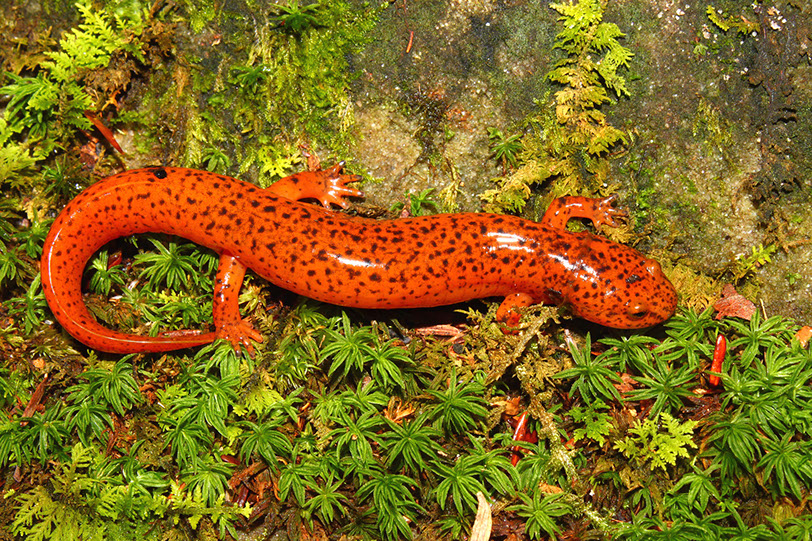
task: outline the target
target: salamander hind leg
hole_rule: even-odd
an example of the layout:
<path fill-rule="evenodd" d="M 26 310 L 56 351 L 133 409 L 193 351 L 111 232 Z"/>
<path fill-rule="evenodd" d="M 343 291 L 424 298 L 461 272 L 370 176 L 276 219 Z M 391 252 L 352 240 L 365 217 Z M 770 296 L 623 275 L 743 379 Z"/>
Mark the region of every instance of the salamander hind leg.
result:
<path fill-rule="evenodd" d="M 272 193 L 292 200 L 311 199 L 316 199 L 326 208 L 336 205 L 345 209 L 349 204 L 346 197 L 363 197 L 363 193 L 357 189 L 347 186 L 348 183 L 361 181 L 361 177 L 357 175 L 348 175 L 341 173 L 345 162 L 341 162 L 330 168 L 322 170 L 301 172 L 281 179 L 267 189 Z"/>
<path fill-rule="evenodd" d="M 239 294 L 246 270 L 246 268 L 230 255 L 223 254 L 220 259 L 215 281 L 213 305 L 213 318 L 215 326 L 215 334 L 217 338 L 228 340 L 237 349 L 244 347 L 249 354 L 253 354 L 253 346 L 252 341 L 263 342 L 263 337 L 250 323 L 242 318 L 239 311 Z"/>
<path fill-rule="evenodd" d="M 573 218 L 582 218 L 589 219 L 598 228 L 604 225 L 615 227 L 619 226 L 617 218 L 624 218 L 629 215 L 625 210 L 615 208 L 616 195 L 603 198 L 592 198 L 576 196 L 561 197 L 553 200 L 540 222 L 545 225 L 559 229 L 564 229 L 568 221 Z"/>

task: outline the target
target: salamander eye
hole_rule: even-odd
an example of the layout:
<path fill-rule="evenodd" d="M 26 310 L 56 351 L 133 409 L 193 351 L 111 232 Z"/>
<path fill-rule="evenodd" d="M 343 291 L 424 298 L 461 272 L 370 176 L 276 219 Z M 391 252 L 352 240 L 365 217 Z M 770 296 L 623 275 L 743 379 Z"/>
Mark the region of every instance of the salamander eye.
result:
<path fill-rule="evenodd" d="M 628 317 L 633 320 L 638 320 L 643 318 L 649 314 L 648 304 L 642 302 L 638 302 L 627 306 L 626 312 Z"/>

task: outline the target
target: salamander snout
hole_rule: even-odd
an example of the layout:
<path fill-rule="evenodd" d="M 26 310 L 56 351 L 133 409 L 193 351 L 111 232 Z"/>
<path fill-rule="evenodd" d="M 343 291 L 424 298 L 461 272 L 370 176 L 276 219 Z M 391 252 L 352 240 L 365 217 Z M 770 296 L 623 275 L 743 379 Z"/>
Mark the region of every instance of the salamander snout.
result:
<path fill-rule="evenodd" d="M 632 273 L 626 280 L 628 288 L 624 293 L 626 298 L 625 307 L 626 322 L 621 327 L 632 328 L 638 328 L 652 325 L 669 318 L 675 312 L 677 298 L 675 289 L 663 272 L 659 263 L 651 259 L 644 259 L 637 273 Z"/>

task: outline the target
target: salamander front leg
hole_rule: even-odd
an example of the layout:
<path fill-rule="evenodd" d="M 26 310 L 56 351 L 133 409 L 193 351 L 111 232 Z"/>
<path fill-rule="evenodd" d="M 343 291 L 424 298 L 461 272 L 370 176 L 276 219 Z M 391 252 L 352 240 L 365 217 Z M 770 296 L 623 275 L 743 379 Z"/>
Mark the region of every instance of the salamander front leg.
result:
<path fill-rule="evenodd" d="M 361 177 L 357 175 L 346 175 L 341 172 L 345 162 L 341 162 L 330 168 L 322 170 L 301 172 L 284 178 L 271 185 L 268 189 L 273 194 L 293 200 L 316 199 L 326 208 L 330 208 L 331 204 L 346 208 L 349 204 L 345 197 L 363 197 L 363 193 L 357 189 L 347 186 L 348 183 L 360 181 Z"/>
<path fill-rule="evenodd" d="M 252 341 L 262 342 L 263 337 L 250 323 L 242 318 L 239 311 L 239 292 L 247 269 L 233 257 L 227 254 L 222 254 L 220 258 L 214 287 L 213 310 L 213 316 L 216 337 L 230 341 L 238 351 L 242 345 L 249 354 L 253 354 L 253 346 Z"/>
<path fill-rule="evenodd" d="M 521 315 L 519 309 L 530 306 L 534 304 L 534 300 L 530 295 L 523 293 L 514 293 L 505 298 L 497 310 L 496 317 L 497 321 L 504 323 L 503 331 L 507 334 L 513 334 L 517 333 Z"/>
<path fill-rule="evenodd" d="M 605 224 L 611 227 L 615 227 L 619 225 L 616 218 L 629 216 L 625 210 L 614 208 L 615 197 L 614 195 L 600 199 L 577 196 L 562 197 L 553 200 L 539 223 L 558 229 L 564 229 L 568 221 L 573 218 L 582 218 L 589 219 L 597 228 Z"/>

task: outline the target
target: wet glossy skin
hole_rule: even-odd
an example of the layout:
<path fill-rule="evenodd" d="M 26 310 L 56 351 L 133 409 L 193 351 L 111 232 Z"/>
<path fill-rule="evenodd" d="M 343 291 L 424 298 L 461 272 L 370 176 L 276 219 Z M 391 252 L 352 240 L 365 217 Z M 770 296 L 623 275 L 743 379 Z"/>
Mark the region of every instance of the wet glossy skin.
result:
<path fill-rule="evenodd" d="M 67 331 L 90 347 L 111 352 L 162 351 L 202 344 L 220 336 L 247 345 L 258 336 L 239 317 L 236 300 L 245 266 L 276 285 L 303 295 L 333 304 L 363 308 L 405 308 L 438 306 L 491 296 L 507 297 L 500 310 L 500 319 L 513 319 L 515 307 L 538 303 L 569 304 L 575 315 L 600 324 L 620 328 L 641 328 L 659 323 L 673 315 L 677 295 L 657 264 L 635 250 L 586 233 L 572 233 L 562 229 L 568 218 L 578 216 L 612 222 L 604 207 L 574 212 L 569 205 L 607 205 L 607 201 L 578 199 L 577 203 L 559 200 L 540 223 L 509 216 L 486 214 L 452 214 L 379 221 L 357 218 L 275 195 L 300 184 L 314 184 L 305 173 L 281 181 L 278 189 L 263 190 L 238 180 L 201 171 L 175 168 L 155 168 L 124 172 L 97 183 L 73 199 L 56 220 L 46 240 L 42 261 L 43 288 L 53 313 Z M 84 305 L 81 292 L 81 274 L 94 252 L 114 238 L 145 232 L 160 232 L 181 236 L 223 254 L 215 299 L 215 332 L 202 335 L 190 330 L 173 336 L 143 337 L 114 332 L 96 323 Z M 321 197 L 321 188 L 293 194 L 341 203 L 343 195 L 358 195 L 353 189 L 345 189 L 336 197 Z M 335 185 L 341 185 L 352 178 L 342 177 Z"/>

